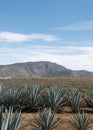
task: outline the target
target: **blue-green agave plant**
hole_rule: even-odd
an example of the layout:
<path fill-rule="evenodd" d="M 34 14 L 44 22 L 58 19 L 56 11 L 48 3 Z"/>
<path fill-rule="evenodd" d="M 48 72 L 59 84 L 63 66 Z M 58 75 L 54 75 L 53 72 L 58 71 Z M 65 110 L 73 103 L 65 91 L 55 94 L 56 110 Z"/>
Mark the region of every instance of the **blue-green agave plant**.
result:
<path fill-rule="evenodd" d="M 62 88 L 55 87 L 51 87 L 48 92 L 48 100 L 49 104 L 48 102 L 49 106 L 50 108 L 51 106 L 51 109 L 55 111 L 59 111 L 63 109 L 63 108 L 66 104 L 66 101 L 64 97 L 65 93 L 65 90 Z"/>
<path fill-rule="evenodd" d="M 21 118 L 21 112 L 17 112 L 17 111 L 13 113 L 13 108 L 11 107 L 10 106 L 9 110 L 5 110 L 5 115 L 3 120 L 3 108 L 1 105 L 0 110 L 0 130 L 18 130 L 19 126 L 20 126 Z"/>
<path fill-rule="evenodd" d="M 91 126 L 89 125 L 93 123 L 92 115 L 90 114 L 88 114 L 83 111 L 80 113 L 75 114 L 77 115 L 72 116 L 72 117 L 68 122 L 68 126 L 72 128 L 74 129 L 72 130 L 86 130 Z"/>
<path fill-rule="evenodd" d="M 34 117 L 34 119 L 31 125 L 32 125 L 32 129 L 35 130 L 52 130 L 59 126 L 62 122 L 63 121 L 59 118 L 55 117 L 55 113 L 51 111 L 50 107 L 49 109 L 45 109 L 41 112 L 39 113 L 39 117 Z"/>

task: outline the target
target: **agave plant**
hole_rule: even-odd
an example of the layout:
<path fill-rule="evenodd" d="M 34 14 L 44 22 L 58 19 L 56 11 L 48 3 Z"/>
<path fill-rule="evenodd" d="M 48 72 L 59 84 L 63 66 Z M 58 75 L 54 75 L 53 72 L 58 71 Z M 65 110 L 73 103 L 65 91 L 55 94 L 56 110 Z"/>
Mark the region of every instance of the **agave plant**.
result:
<path fill-rule="evenodd" d="M 93 90 L 92 90 L 89 95 L 89 97 L 88 95 L 86 99 L 85 97 L 85 100 L 87 104 L 88 107 L 92 107 L 93 109 Z"/>
<path fill-rule="evenodd" d="M 42 102 L 42 98 L 41 89 L 38 85 L 34 84 L 33 85 L 27 88 L 26 96 L 27 100 L 27 102 L 26 102 L 30 112 L 37 111 L 39 109 Z"/>
<path fill-rule="evenodd" d="M 0 85 L 0 107 L 2 105 L 5 99 L 6 93 L 5 95 L 6 90 L 5 92 L 6 88 L 5 90 L 4 86 Z"/>
<path fill-rule="evenodd" d="M 21 92 L 20 89 L 14 88 L 11 89 L 10 88 L 8 92 L 4 103 L 7 108 L 11 107 L 15 108 L 15 104 L 16 106 L 18 102 L 19 101 L 21 96 Z"/>
<path fill-rule="evenodd" d="M 68 100 L 67 98 L 68 102 L 68 103 L 71 107 L 73 112 L 79 112 L 80 110 L 80 103 L 81 105 L 80 96 L 80 92 L 79 88 L 75 89 L 77 88 L 73 88 L 73 90 L 72 88 L 68 95 Z"/>
<path fill-rule="evenodd" d="M 61 111 L 64 105 L 66 105 L 66 101 L 64 97 L 65 92 L 64 89 L 55 87 L 50 87 L 48 93 L 48 102 L 49 108 L 50 106 L 52 110 L 57 111 Z"/>
<path fill-rule="evenodd" d="M 62 122 L 63 121 L 59 118 L 55 117 L 55 113 L 52 113 L 51 109 L 50 108 L 48 109 L 44 109 L 40 114 L 39 112 L 39 117 L 34 117 L 33 123 L 30 125 L 32 125 L 32 129 L 35 130 L 51 130 L 56 128 L 57 126 L 58 128 L 58 124 L 59 126 Z"/>
<path fill-rule="evenodd" d="M 81 112 L 83 113 L 78 113 L 78 114 L 73 116 L 68 122 L 69 126 L 73 128 L 73 130 L 87 130 L 90 126 L 91 123 L 93 123 L 92 116 L 87 114 L 83 111 Z"/>
<path fill-rule="evenodd" d="M 17 112 L 13 113 L 13 108 L 10 107 L 8 111 L 7 110 L 4 118 L 3 120 L 3 107 L 0 107 L 0 130 L 18 130 L 21 120 L 21 113 L 16 111 Z"/>

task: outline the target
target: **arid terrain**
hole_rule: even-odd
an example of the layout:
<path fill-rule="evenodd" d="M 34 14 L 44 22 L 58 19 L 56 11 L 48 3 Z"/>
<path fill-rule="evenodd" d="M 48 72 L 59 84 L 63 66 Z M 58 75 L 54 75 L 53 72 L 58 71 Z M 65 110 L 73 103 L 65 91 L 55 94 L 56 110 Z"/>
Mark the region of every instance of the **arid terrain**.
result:
<path fill-rule="evenodd" d="M 79 88 L 81 92 L 82 93 L 83 93 L 83 89 L 86 93 L 83 95 L 81 94 L 82 97 L 80 100 L 82 100 L 82 98 L 88 98 L 87 97 L 92 90 L 93 92 L 93 78 L 34 78 L 30 79 L 32 78 L 26 79 L 19 79 L 13 78 L 15 79 L 0 79 L 0 84 L 9 89 L 16 88 L 22 88 L 20 87 L 24 88 L 25 86 L 25 88 L 32 84 L 36 84 L 46 90 L 46 88 L 49 89 L 48 87 L 50 86 L 54 86 L 54 85 L 58 87 L 59 88 L 63 88 L 67 90 L 65 91 L 67 91 L 73 88 Z M 60 113 L 56 113 L 55 116 L 62 119 L 62 121 L 61 125 L 60 125 L 54 130 L 73 130 L 73 129 L 69 127 L 71 126 L 69 126 L 67 121 L 70 120 L 73 115 L 75 115 L 75 113 L 73 113 L 71 107 L 67 106 L 65 106 L 63 111 Z M 33 123 L 34 116 L 37 117 L 39 112 L 27 112 L 29 111 L 23 112 L 22 110 L 21 116 L 22 114 L 22 119 L 21 124 L 19 130 L 32 130 L 31 125 L 32 121 Z M 93 118 L 93 107 L 90 108 L 90 107 L 85 104 L 82 105 L 84 106 L 80 109 L 83 110 L 88 114 L 91 114 Z M 93 128 L 93 122 L 92 124 L 88 130 L 92 130 Z M 20 105 L 21 107 L 21 104 Z"/>
<path fill-rule="evenodd" d="M 23 115 L 22 113 L 23 120 L 21 124 L 21 126 L 19 130 L 31 130 L 31 125 L 30 124 L 32 119 L 33 121 L 33 116 L 38 116 L 38 114 L 32 114 L 24 113 Z M 56 118 L 57 117 L 61 118 L 64 122 L 63 121 L 62 125 L 58 126 L 55 130 L 69 130 L 69 128 L 65 125 L 67 125 L 65 121 L 66 121 L 71 118 L 71 115 L 73 114 L 69 114 L 65 113 L 66 114 L 62 113 L 64 114 L 56 114 Z"/>
<path fill-rule="evenodd" d="M 72 119 L 70 118 L 75 114 L 67 113 L 63 113 L 61 114 L 56 114 L 56 117 L 61 118 L 63 121 L 64 122 L 55 129 L 56 130 L 73 130 L 72 127 L 71 129 L 67 122 L 67 121 Z M 30 126 L 32 119 L 33 121 L 33 116 L 38 116 L 38 114 L 37 114 L 23 113 L 22 116 L 23 119 L 22 120 L 21 126 L 20 126 L 19 130 L 31 130 L 31 124 Z M 93 124 L 89 126 L 91 127 L 87 130 L 93 130 Z"/>

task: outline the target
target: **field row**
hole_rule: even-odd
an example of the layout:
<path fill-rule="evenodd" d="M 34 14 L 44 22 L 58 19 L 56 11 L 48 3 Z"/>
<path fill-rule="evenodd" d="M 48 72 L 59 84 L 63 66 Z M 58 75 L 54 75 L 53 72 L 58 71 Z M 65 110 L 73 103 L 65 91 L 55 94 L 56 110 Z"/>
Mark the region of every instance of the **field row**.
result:
<path fill-rule="evenodd" d="M 14 110 L 19 109 L 23 112 L 36 112 L 44 109 L 45 108 L 50 108 L 54 111 L 59 113 L 64 111 L 66 107 L 70 107 L 71 111 L 74 112 L 78 112 L 83 110 L 87 107 L 92 109 L 93 107 L 93 90 L 88 90 L 80 88 L 65 88 L 53 86 L 49 86 L 46 88 L 40 86 L 35 84 L 31 84 L 30 86 L 22 87 L 19 88 L 15 87 L 11 88 L 7 88 L 3 86 L 1 86 L 0 91 L 0 102 L 1 106 L 2 104 L 7 108 L 11 107 L 10 106 L 14 108 Z M 92 110 L 91 111 L 92 113 Z"/>

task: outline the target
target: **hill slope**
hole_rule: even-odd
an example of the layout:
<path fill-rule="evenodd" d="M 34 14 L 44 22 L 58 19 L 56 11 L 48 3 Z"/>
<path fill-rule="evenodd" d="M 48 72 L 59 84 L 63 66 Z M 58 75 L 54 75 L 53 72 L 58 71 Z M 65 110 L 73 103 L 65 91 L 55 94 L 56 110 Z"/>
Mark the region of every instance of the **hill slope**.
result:
<path fill-rule="evenodd" d="M 75 71 L 68 69 L 63 66 L 59 65 L 55 63 L 41 61 L 39 62 L 32 62 L 22 63 L 18 63 L 10 65 L 1 65 L 0 68 L 0 77 L 6 77 L 21 78 L 39 77 L 93 77 L 93 72 L 84 71 L 84 70 L 79 71 Z"/>

